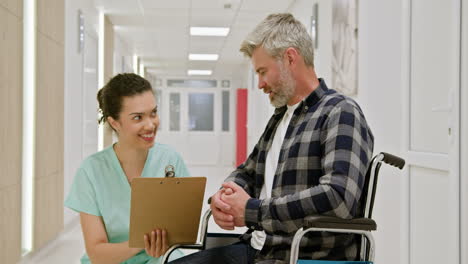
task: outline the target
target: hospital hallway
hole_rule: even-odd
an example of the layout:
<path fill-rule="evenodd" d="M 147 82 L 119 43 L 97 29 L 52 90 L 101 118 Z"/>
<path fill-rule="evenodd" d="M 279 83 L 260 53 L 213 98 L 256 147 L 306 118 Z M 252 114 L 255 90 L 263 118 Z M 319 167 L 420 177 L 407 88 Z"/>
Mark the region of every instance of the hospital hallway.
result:
<path fill-rule="evenodd" d="M 305 211 L 283 205 L 283 212 L 303 214 L 296 218 L 288 218 L 276 226 L 290 235 L 302 227 L 306 217 L 330 214 L 336 217 L 347 200 L 345 218 L 352 218 L 365 200 L 360 198 L 365 182 L 347 183 L 350 173 L 326 173 L 324 156 L 329 154 L 323 131 L 339 132 L 328 128 L 328 114 L 306 104 L 308 98 L 320 98 L 320 90 L 328 96 L 336 91 L 359 109 L 353 111 L 350 133 L 365 134 L 361 139 L 346 135 L 343 140 L 350 149 L 349 162 L 339 163 L 365 178 L 365 166 L 356 166 L 386 151 L 407 161 L 403 169 L 380 164 L 374 203 L 368 205 L 377 227 L 371 233 L 375 243 L 375 264 L 468 264 L 468 161 L 468 128 L 468 0 L 77 0 L 0 0 L 0 264 L 78 264 L 85 253 L 85 244 L 79 220 L 82 209 L 67 205 L 68 197 L 84 197 L 93 217 L 101 215 L 100 207 L 108 209 L 123 221 L 123 239 L 113 243 L 129 240 L 131 183 L 133 178 L 163 177 L 172 165 L 177 176 L 207 177 L 201 214 L 208 209 L 207 199 L 219 190 L 226 178 L 253 154 L 256 164 L 246 170 L 251 184 L 273 185 L 269 207 L 260 207 L 264 199 L 252 200 L 259 207 L 257 220 L 270 213 L 279 219 L 266 220 L 270 226 L 283 216 L 271 208 L 299 193 L 296 205 Z M 253 46 L 250 55 L 246 50 L 246 41 L 256 26 L 271 14 L 290 13 L 301 27 L 304 47 L 285 44 L 306 67 L 300 72 L 286 56 L 286 47 L 275 58 L 267 46 Z M 282 137 L 276 146 L 266 128 L 269 121 L 277 113 L 270 100 L 283 96 L 277 89 L 294 93 L 313 84 L 307 97 L 301 95 L 295 104 L 306 110 L 293 112 L 294 117 L 306 112 L 317 125 L 303 125 L 294 130 L 291 115 L 285 114 L 286 125 L 277 130 Z M 129 76 L 140 82 L 135 89 L 127 83 L 116 103 L 104 100 L 97 92 L 116 76 Z M 87 158 L 97 153 L 114 155 L 114 163 L 98 163 L 114 167 L 89 176 Z M 119 130 L 123 99 L 126 107 L 138 109 L 128 113 L 132 121 L 151 120 L 145 125 L 126 126 L 122 138 Z M 341 204 L 324 211 L 307 201 L 318 188 L 326 198 Z M 223 230 L 211 219 L 207 229 L 222 236 L 227 233 L 241 234 L 250 229 L 263 228 L 252 224 L 230 231 Z M 132 151 L 143 155 L 132 155 L 144 167 L 135 169 L 130 177 L 121 158 Z M 120 153 L 113 146 L 128 133 L 139 140 Z M 95 193 L 111 191 L 114 198 L 99 205 Z M 356 129 L 358 122 L 353 116 L 362 111 L 366 125 Z M 367 144 L 372 141 L 373 153 L 352 147 Z M 127 255 L 117 260 L 133 258 L 135 250 L 125 245 Z M 329 178 L 344 176 L 341 187 L 337 187 Z M 264 59 L 271 67 L 269 72 L 258 66 Z M 97 236 L 109 235 L 105 222 Z M 279 155 L 277 160 L 266 164 L 268 154 Z M 99 186 L 93 179 L 115 179 Z M 126 187 L 125 192 L 114 187 L 114 183 Z M 112 114 L 101 105 L 117 110 Z M 151 104 L 151 110 L 138 108 Z M 288 143 L 292 130 L 297 132 Z M 311 54 L 298 52 L 303 48 Z"/>

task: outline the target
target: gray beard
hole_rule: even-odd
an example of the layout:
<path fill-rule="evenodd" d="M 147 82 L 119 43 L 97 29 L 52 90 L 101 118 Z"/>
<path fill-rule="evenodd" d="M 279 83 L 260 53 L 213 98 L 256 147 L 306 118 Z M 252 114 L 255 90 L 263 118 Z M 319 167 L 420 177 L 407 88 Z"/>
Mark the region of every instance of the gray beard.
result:
<path fill-rule="evenodd" d="M 282 64 L 283 63 L 279 63 L 280 69 L 280 77 L 278 82 L 278 86 L 274 87 L 279 89 L 272 89 L 276 92 L 275 93 L 274 97 L 270 100 L 270 102 L 275 108 L 279 108 L 285 106 L 289 100 L 293 97 L 296 89 L 296 83 L 295 81 L 292 77 L 289 71 L 286 70 Z"/>

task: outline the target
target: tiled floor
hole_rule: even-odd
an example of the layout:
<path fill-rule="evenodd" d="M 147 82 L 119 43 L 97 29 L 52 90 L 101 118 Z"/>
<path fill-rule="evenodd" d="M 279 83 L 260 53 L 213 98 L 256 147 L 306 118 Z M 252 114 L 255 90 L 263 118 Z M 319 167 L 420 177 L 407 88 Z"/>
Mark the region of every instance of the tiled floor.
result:
<path fill-rule="evenodd" d="M 85 253 L 81 229 L 77 218 L 72 224 L 65 229 L 57 238 L 35 253 L 29 256 L 27 256 L 18 264 L 62 264 L 66 263 L 73 264 L 79 264 L 81 256 Z"/>

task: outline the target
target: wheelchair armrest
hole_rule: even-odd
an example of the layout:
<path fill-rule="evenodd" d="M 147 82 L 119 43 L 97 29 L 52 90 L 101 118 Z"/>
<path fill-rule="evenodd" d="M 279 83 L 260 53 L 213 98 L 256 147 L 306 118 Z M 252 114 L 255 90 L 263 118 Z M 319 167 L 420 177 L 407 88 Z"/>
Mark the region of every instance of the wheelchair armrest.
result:
<path fill-rule="evenodd" d="M 342 219 L 342 218 L 326 216 L 309 216 L 304 221 L 304 226 L 297 231 L 294 236 L 291 245 L 290 263 L 298 263 L 300 241 L 305 234 L 309 232 L 329 232 L 346 233 L 362 235 L 366 237 L 370 247 L 368 259 L 369 261 L 373 261 L 374 257 L 374 253 L 375 243 L 370 231 L 376 230 L 376 225 L 375 221 L 369 218 Z"/>
<path fill-rule="evenodd" d="M 166 264 L 168 261 L 170 255 L 177 249 L 192 249 L 203 250 L 205 245 L 198 243 L 195 244 L 177 244 L 170 247 L 162 257 L 162 259 L 161 263 Z"/>
<path fill-rule="evenodd" d="M 340 229 L 359 230 L 372 231 L 376 230 L 377 226 L 374 220 L 369 218 L 364 218 L 344 219 L 336 217 L 326 216 L 309 216 L 304 221 L 304 229 L 311 228 L 311 227 L 318 228 Z"/>

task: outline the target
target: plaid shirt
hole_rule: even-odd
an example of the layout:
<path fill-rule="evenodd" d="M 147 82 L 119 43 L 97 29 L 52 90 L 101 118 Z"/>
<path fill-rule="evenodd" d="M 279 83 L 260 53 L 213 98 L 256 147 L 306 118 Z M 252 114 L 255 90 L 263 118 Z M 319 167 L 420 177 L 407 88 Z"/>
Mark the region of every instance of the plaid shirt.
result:
<path fill-rule="evenodd" d="M 266 156 L 271 146 L 276 129 L 286 110 L 286 106 L 277 109 L 269 121 L 264 132 L 247 160 L 236 169 L 226 180 L 235 182 L 244 188 L 252 198 L 248 200 L 245 213 L 245 221 L 249 231 L 241 237 L 245 240 L 250 240 L 252 230 L 264 230 L 267 235 L 263 249 L 256 255 L 256 262 L 275 263 L 288 263 L 291 242 L 295 232 L 303 226 L 304 219 L 308 216 L 319 215 L 334 216 L 347 219 L 360 215 L 360 207 L 359 202 L 367 169 L 372 157 L 373 137 L 360 108 L 355 101 L 328 88 L 321 78 L 320 85 L 296 108 L 286 132 L 279 156 L 277 169 L 274 178 L 271 198 L 258 200 L 264 180 Z M 358 255 L 359 239 L 353 235 L 322 232 L 324 233 L 309 233 L 301 242 L 300 257 L 306 259 L 354 260 Z"/>

